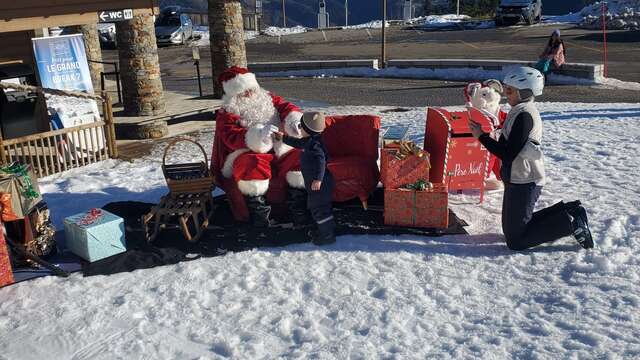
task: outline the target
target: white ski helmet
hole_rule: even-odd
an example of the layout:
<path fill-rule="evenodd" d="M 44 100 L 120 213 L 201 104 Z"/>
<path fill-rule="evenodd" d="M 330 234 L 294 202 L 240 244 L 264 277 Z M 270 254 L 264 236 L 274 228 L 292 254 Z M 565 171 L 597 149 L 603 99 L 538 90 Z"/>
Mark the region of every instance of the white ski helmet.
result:
<path fill-rule="evenodd" d="M 540 71 L 530 67 L 518 67 L 508 72 L 504 79 L 503 84 L 510 86 L 519 90 L 530 90 L 534 96 L 539 96 L 543 94 L 544 84 L 544 78 Z"/>

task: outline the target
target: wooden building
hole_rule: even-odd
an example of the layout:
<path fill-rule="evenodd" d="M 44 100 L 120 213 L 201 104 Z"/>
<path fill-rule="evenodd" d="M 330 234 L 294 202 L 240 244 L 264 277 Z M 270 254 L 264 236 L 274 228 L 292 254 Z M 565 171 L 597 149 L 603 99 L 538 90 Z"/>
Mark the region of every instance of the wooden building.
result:
<path fill-rule="evenodd" d="M 101 53 L 96 25 L 99 21 L 99 14 L 104 11 L 127 10 L 132 18 L 116 22 L 118 41 L 119 61 L 123 88 L 125 112 L 133 116 L 155 115 L 165 111 L 153 19 L 154 15 L 159 13 L 157 0 L 0 0 L 0 78 L 15 82 L 11 74 L 23 74 L 33 72 L 28 85 L 40 86 L 33 51 L 32 38 L 46 36 L 50 27 L 70 27 L 84 36 L 86 51 L 95 89 L 100 90 L 100 84 L 96 82 L 95 71 L 101 71 Z M 90 95 L 101 105 L 101 118 L 92 123 L 57 130 L 52 125 L 52 114 L 47 112 L 44 102 L 43 90 L 37 87 L 24 87 L 22 99 L 12 102 L 7 99 L 17 98 L 15 88 L 7 88 L 8 84 L 4 83 L 0 87 L 0 123 L 3 129 L 10 129 L 13 135 L 0 133 L 0 163 L 18 161 L 31 164 L 40 176 L 62 171 L 117 155 L 113 130 L 110 101 L 100 94 Z M 37 93 L 37 101 L 32 97 Z"/>

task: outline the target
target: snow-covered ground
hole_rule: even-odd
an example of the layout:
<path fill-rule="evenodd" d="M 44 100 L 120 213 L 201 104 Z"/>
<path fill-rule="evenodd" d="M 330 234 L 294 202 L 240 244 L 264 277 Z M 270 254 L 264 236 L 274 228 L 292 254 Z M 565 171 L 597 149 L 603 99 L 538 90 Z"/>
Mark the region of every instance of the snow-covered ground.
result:
<path fill-rule="evenodd" d="M 237 359 L 290 358 L 351 359 L 406 358 L 631 359 L 640 357 L 640 198 L 636 171 L 640 166 L 640 104 L 593 104 L 541 103 L 545 129 L 544 145 L 549 182 L 545 187 L 538 206 L 548 206 L 561 199 L 581 199 L 588 210 L 597 249 L 585 252 L 570 237 L 528 252 L 516 253 L 507 250 L 500 235 L 501 192 L 488 194 L 482 205 L 475 194 L 452 195 L 449 202 L 457 214 L 470 223 L 468 236 L 423 237 L 413 236 L 339 236 L 336 244 L 322 248 L 307 244 L 278 248 L 267 248 L 129 273 L 85 278 L 76 273 L 67 279 L 48 277 L 0 289 L 0 359 Z M 65 216 L 118 200 L 156 201 L 166 191 L 160 168 L 161 148 L 156 148 L 151 155 L 133 162 L 110 161 L 39 180 L 58 227 Z M 383 125 L 409 124 L 413 141 L 422 142 L 425 109 L 414 108 L 407 112 L 389 112 L 389 107 L 364 107 L 320 108 L 328 113 L 374 113 L 382 116 Z M 198 151 L 186 144 L 181 149 L 181 160 L 200 159 Z M 203 144 L 211 144 L 211 132 L 197 136 Z"/>

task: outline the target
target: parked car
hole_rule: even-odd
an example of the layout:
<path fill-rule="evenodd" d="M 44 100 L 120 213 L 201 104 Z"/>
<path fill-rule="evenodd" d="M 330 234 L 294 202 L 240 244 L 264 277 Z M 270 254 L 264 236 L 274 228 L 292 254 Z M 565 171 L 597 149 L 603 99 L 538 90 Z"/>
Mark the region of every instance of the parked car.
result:
<path fill-rule="evenodd" d="M 155 23 L 155 32 L 158 45 L 180 44 L 184 44 L 193 37 L 193 24 L 189 16 L 181 12 L 179 7 L 169 7 L 162 10 Z"/>
<path fill-rule="evenodd" d="M 495 21 L 496 26 L 513 25 L 523 21 L 529 25 L 542 21 L 542 0 L 501 0 L 496 12 Z"/>

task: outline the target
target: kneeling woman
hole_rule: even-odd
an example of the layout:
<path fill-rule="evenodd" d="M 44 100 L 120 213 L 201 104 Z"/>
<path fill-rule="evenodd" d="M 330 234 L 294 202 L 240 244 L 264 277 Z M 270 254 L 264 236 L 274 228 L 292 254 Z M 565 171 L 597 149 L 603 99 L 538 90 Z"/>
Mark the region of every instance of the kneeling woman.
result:
<path fill-rule="evenodd" d="M 480 125 L 470 120 L 469 125 L 474 136 L 493 154 L 502 160 L 501 176 L 505 184 L 502 213 L 502 226 L 508 248 L 515 250 L 523 250 L 573 234 L 576 239 L 583 248 L 593 248 L 594 244 L 589 230 L 586 211 L 578 200 L 568 203 L 560 202 L 548 208 L 533 212 L 534 207 L 539 197 L 545 181 L 544 161 L 541 149 L 542 131 L 542 122 L 533 97 L 542 95 L 544 84 L 544 76 L 534 68 L 523 67 L 514 70 L 506 76 L 503 83 L 504 91 L 509 103 L 512 107 L 504 124 L 500 138 L 496 141 L 483 132 Z"/>

